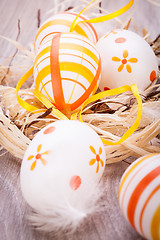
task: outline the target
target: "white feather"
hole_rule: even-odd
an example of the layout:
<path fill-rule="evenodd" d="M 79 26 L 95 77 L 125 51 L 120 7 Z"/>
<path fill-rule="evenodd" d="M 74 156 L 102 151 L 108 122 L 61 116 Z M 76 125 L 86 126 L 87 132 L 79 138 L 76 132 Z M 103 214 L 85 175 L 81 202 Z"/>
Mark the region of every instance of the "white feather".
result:
<path fill-rule="evenodd" d="M 40 230 L 46 231 L 49 232 L 55 232 L 66 231 L 70 233 L 75 231 L 76 229 L 88 215 L 101 211 L 104 207 L 104 203 L 100 200 L 104 194 L 104 187 L 103 183 L 99 183 L 99 184 L 90 187 L 90 191 L 86 192 L 86 194 L 77 194 L 76 197 L 72 198 L 72 195 L 69 201 L 59 195 L 53 203 L 52 201 L 52 206 L 45 206 L 45 208 L 41 209 L 34 209 L 35 213 L 34 211 L 30 217 L 29 215 L 29 220 L 31 221 L 32 225 Z"/>

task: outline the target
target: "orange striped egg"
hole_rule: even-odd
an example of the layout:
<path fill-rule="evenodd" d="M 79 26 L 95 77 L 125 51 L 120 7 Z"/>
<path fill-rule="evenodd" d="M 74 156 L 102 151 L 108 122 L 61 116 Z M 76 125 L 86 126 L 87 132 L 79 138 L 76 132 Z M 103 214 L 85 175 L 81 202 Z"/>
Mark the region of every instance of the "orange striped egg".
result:
<path fill-rule="evenodd" d="M 90 95 L 94 94 L 98 86 L 101 74 L 101 62 L 99 54 L 94 44 L 85 37 L 81 35 L 73 33 L 57 33 L 51 40 L 42 45 L 37 54 L 34 66 L 34 76 L 36 91 L 48 98 L 60 111 L 64 112 L 71 112 L 79 108 L 82 104 Z"/>
<path fill-rule="evenodd" d="M 35 41 L 35 52 L 37 52 L 38 48 L 43 44 L 50 39 L 52 39 L 54 34 L 56 33 L 63 32 L 69 32 L 72 24 L 77 15 L 77 13 L 71 12 L 65 12 L 56 15 L 48 19 L 40 28 L 36 36 Z M 98 41 L 98 37 L 96 31 L 91 23 L 83 22 L 81 22 L 75 26 L 74 32 L 84 36 L 90 40 L 94 43 L 95 43 Z M 81 21 L 86 20 L 86 18 L 85 17 L 81 15 L 77 20 L 78 22 Z"/>
<path fill-rule="evenodd" d="M 160 240 L 160 154 L 152 154 L 138 159 L 128 167 L 121 179 L 119 190 L 119 200 L 120 206 L 124 215 L 136 231 L 146 238 L 150 240 Z"/>

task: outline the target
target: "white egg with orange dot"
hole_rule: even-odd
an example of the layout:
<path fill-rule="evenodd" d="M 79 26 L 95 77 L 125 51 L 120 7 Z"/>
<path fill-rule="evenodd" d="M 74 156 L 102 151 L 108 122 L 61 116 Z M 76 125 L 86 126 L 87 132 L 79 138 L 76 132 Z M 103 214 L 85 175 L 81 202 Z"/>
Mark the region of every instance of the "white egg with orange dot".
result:
<path fill-rule="evenodd" d="M 102 176 L 105 166 L 105 162 L 106 158 L 104 146 L 98 134 L 86 124 L 78 121 L 66 120 L 61 120 L 50 124 L 38 133 L 31 142 L 24 156 L 21 168 L 20 176 L 20 180 L 22 192 L 25 199 L 30 206 L 39 211 L 48 208 L 56 211 L 56 209 L 52 209 L 52 202 L 64 200 L 69 201 L 70 204 L 74 203 L 75 199 L 81 202 L 80 196 L 82 196 L 90 193 L 90 189 L 96 187 Z"/>
<path fill-rule="evenodd" d="M 102 77 L 101 82 L 99 86 L 102 91 L 123 86 L 124 85 L 129 85 L 136 84 L 140 92 L 142 92 L 153 83 L 156 78 L 158 69 L 158 62 L 156 57 L 152 49 L 146 41 L 141 37 L 137 34 L 131 31 L 127 30 L 116 30 L 110 32 L 104 36 L 98 41 L 96 45 L 101 57 L 102 61 Z"/>
<path fill-rule="evenodd" d="M 121 179 L 119 190 L 119 201 L 121 209 L 125 217 L 136 231 L 140 233 L 143 237 L 149 240 L 160 240 L 160 154 L 152 154 L 140 158 L 133 162 L 126 170 L 123 175 Z"/>
<path fill-rule="evenodd" d="M 39 49 L 41 45 L 53 38 L 53 37 L 56 33 L 65 32 L 69 32 L 72 24 L 77 15 L 77 13 L 73 12 L 66 12 L 68 11 L 61 13 L 57 14 L 52 17 L 48 19 L 43 23 L 39 29 L 35 39 L 34 48 L 35 46 L 35 53 Z M 87 38 L 94 43 L 96 43 L 98 40 L 97 32 L 96 31 L 93 25 L 93 24 L 86 22 L 81 22 L 88 19 L 82 15 L 80 15 L 77 20 L 77 22 L 79 22 L 75 27 L 73 32 L 76 33 L 77 33 Z"/>
<path fill-rule="evenodd" d="M 37 93 L 43 95 L 55 105 L 60 111 L 65 112 L 71 112 L 79 108 L 82 104 L 90 95 L 94 94 L 99 84 L 100 79 L 101 75 L 101 62 L 99 54 L 94 44 L 85 37 L 78 34 L 72 33 L 60 33 L 55 35 L 52 39 L 41 46 L 37 53 L 34 65 L 34 77 L 36 89 Z"/>

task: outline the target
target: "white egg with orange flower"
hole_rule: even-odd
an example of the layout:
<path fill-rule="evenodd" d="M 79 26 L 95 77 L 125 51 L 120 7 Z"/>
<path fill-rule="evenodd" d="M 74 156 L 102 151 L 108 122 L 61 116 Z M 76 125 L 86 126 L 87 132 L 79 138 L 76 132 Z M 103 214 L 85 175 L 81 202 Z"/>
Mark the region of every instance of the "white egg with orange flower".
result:
<path fill-rule="evenodd" d="M 33 139 L 28 148 L 23 159 L 20 176 L 21 187 L 23 195 L 28 204 L 38 212 L 42 212 L 49 208 L 52 213 L 56 211 L 55 206 L 64 201 L 73 207 L 77 208 L 81 211 L 78 206 L 83 206 L 83 197 L 90 196 L 91 189 L 94 190 L 98 184 L 102 176 L 105 166 L 105 160 L 106 158 L 104 146 L 100 138 L 96 132 L 87 125 L 78 121 L 64 120 L 60 120 L 51 124 L 50 124 L 39 132 Z"/>
<path fill-rule="evenodd" d="M 155 80 L 157 76 L 158 68 L 158 62 L 156 57 L 152 49 L 148 43 L 141 37 L 137 34 L 131 31 L 127 30 L 116 30 L 110 32 L 102 37 L 97 43 L 96 46 L 100 54 L 102 62 L 102 78 L 99 86 L 102 91 L 123 86 L 124 85 L 129 85 L 136 84 L 140 92 L 142 92 L 152 84 Z"/>

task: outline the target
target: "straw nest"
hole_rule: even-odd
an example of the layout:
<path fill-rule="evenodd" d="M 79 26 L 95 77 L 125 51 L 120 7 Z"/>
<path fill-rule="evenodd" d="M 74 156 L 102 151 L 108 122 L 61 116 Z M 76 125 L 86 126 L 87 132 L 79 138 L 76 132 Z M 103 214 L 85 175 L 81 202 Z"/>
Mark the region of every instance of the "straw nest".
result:
<path fill-rule="evenodd" d="M 19 66 L 17 63 L 11 64 L 17 52 L 10 58 L 6 59 L 5 65 L 0 65 L 0 134 L 1 154 L 5 154 L 4 148 L 17 158 L 22 159 L 27 147 L 37 132 L 48 124 L 55 121 L 60 121 L 51 113 L 51 109 L 46 109 L 34 96 L 32 92 L 34 88 L 33 78 L 29 79 L 25 89 L 20 90 L 20 96 L 26 101 L 41 109 L 42 113 L 29 113 L 20 106 L 17 101 L 15 88 L 16 84 L 29 66 L 29 61 L 34 59 L 34 52 L 26 49 L 17 42 L 6 38 L 5 39 L 11 42 L 21 53 L 21 60 L 24 64 Z M 152 86 L 144 92 L 141 96 L 143 103 L 143 112 L 141 122 L 138 129 L 126 141 L 121 144 L 113 146 L 105 145 L 106 154 L 106 163 L 108 164 L 124 160 L 131 156 L 139 157 L 151 153 L 160 152 L 160 142 L 159 138 L 160 128 L 160 84 L 157 83 L 156 85 Z M 135 120 L 137 115 L 137 103 L 132 94 L 126 93 L 118 95 L 100 100 L 91 104 L 84 109 L 82 115 L 83 121 L 93 128 L 102 138 L 112 141 L 116 141 L 120 139 L 123 134 L 129 129 Z M 159 56 L 160 52 L 160 36 L 150 43 L 156 55 Z M 129 28 L 130 21 L 124 26 L 122 27 Z M 99 8 L 100 10 L 98 14 L 102 13 L 103 9 Z M 37 19 L 40 19 L 39 14 Z M 20 33 L 20 26 L 19 28 L 19 35 Z"/>

